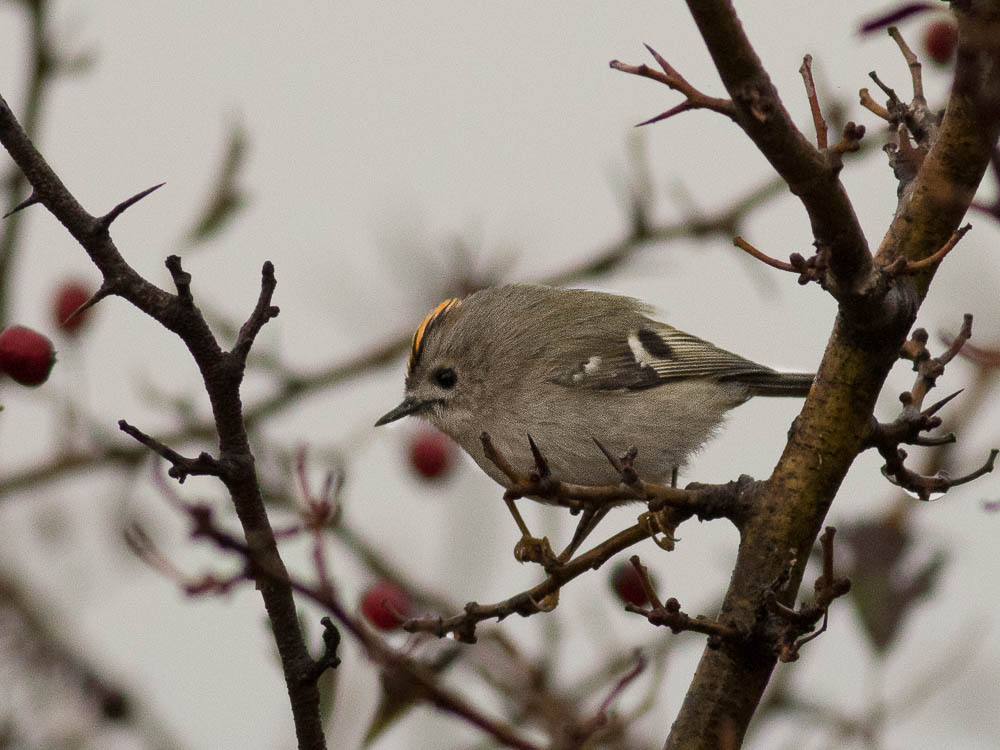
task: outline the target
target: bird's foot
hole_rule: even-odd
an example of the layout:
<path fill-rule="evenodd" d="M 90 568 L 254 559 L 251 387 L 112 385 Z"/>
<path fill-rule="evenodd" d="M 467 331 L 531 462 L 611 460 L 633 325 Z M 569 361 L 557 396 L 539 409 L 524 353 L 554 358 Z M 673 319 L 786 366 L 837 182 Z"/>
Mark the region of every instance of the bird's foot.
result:
<path fill-rule="evenodd" d="M 643 526 L 645 530 L 649 532 L 652 539 L 658 546 L 667 551 L 673 551 L 677 540 L 674 534 L 677 525 L 670 523 L 668 515 L 667 517 L 662 510 L 646 512 L 637 517 L 638 523 Z"/>
<path fill-rule="evenodd" d="M 514 557 L 519 563 L 532 562 L 541 565 L 547 569 L 552 566 L 558 564 L 558 560 L 547 537 L 539 538 L 524 534 L 514 547 Z"/>

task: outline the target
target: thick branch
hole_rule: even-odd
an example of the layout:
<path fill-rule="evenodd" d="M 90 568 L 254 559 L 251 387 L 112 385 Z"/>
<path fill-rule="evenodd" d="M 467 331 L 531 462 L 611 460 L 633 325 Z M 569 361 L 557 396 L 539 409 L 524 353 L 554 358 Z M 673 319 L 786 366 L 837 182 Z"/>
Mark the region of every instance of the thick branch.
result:
<path fill-rule="evenodd" d="M 808 400 L 790 430 L 787 446 L 770 479 L 755 493 L 752 516 L 743 524 L 737 563 L 719 617 L 737 623 L 754 620 L 761 594 L 795 560 L 788 583 L 777 598 L 782 605 L 791 606 L 798 590 L 804 566 L 843 477 L 865 442 L 875 401 L 935 271 L 935 264 L 911 276 L 894 278 L 893 284 L 913 301 L 893 325 L 879 329 L 879 335 L 867 335 L 840 313 Z M 960 53 L 955 85 L 941 129 L 878 253 L 877 260 L 885 267 L 901 256 L 914 262 L 930 256 L 944 246 L 959 224 L 991 157 L 1000 124 L 1000 75 L 1000 5 L 994 0 L 984 12 L 985 3 L 971 3 L 970 15 L 960 20 Z M 865 265 L 865 250 L 842 188 L 825 178 L 811 183 L 808 176 L 824 174 L 814 152 L 792 128 L 741 29 L 730 4 L 719 0 L 692 0 L 688 3 L 749 133 L 791 185 L 802 185 L 801 195 L 819 237 L 830 237 L 842 274 Z M 775 655 L 762 649 L 739 648 L 725 641 L 717 650 L 706 650 L 666 745 L 668 749 L 717 748 L 725 736 L 742 737 L 774 667 Z M 755 99 L 775 106 L 753 107 Z"/>

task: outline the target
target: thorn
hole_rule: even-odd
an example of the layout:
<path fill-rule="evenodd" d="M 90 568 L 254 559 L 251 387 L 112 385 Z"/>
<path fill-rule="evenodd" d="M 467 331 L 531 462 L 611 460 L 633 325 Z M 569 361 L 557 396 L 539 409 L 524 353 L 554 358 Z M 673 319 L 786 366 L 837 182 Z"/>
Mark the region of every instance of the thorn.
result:
<path fill-rule="evenodd" d="M 609 451 L 595 436 L 591 438 L 616 471 L 621 474 L 623 470 L 623 466 L 616 456 Z"/>
<path fill-rule="evenodd" d="M 86 301 L 73 311 L 66 319 L 62 321 L 62 326 L 73 320 L 87 310 L 95 305 L 100 301 L 113 293 L 112 287 L 103 282 L 101 287 Z"/>
<path fill-rule="evenodd" d="M 550 470 L 547 460 L 535 443 L 531 435 L 527 435 L 532 454 L 540 477 L 543 478 L 550 476 Z"/>
<path fill-rule="evenodd" d="M 673 75 L 673 70 L 671 67 L 663 57 L 647 43 L 643 43 L 643 45 L 661 67 L 668 76 Z"/>
<path fill-rule="evenodd" d="M 165 182 L 153 186 L 142 191 L 136 194 L 115 206 L 113 209 L 103 216 L 96 219 L 96 226 L 95 228 L 97 232 L 106 231 L 114 220 L 115 220 L 126 210 L 136 203 L 163 186 Z"/>
<path fill-rule="evenodd" d="M 5 214 L 1 218 L 5 219 L 22 210 L 35 204 L 40 203 L 40 198 L 33 192 L 29 196 Z"/>
<path fill-rule="evenodd" d="M 693 106 L 689 101 L 685 101 L 653 117 L 639 123 L 633 126 L 637 128 L 656 123 L 664 120 L 693 108 Z"/>
<path fill-rule="evenodd" d="M 964 389 L 960 389 L 943 398 L 925 409 L 922 413 L 923 416 L 930 416 L 934 414 L 949 402 L 963 392 Z"/>

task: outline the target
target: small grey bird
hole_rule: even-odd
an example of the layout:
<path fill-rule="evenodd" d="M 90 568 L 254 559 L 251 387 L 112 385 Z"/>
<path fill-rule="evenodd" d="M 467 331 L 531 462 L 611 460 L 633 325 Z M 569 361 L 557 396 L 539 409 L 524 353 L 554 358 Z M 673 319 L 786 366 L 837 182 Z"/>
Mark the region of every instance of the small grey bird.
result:
<path fill-rule="evenodd" d="M 528 472 L 534 465 L 527 435 L 531 436 L 547 458 L 554 478 L 582 485 L 618 484 L 620 477 L 594 443 L 595 439 L 616 455 L 633 445 L 639 450 L 635 468 L 642 479 L 662 483 L 712 436 L 727 411 L 756 395 L 805 397 L 813 381 L 813 374 L 776 372 L 649 317 L 652 308 L 635 299 L 606 293 L 521 284 L 485 288 L 464 299 L 445 300 L 427 315 L 413 335 L 403 402 L 375 422 L 379 426 L 409 415 L 420 416 L 454 439 L 496 482 L 508 487 L 510 482 L 485 455 L 480 436 L 487 431 L 496 449 L 519 471 Z"/>

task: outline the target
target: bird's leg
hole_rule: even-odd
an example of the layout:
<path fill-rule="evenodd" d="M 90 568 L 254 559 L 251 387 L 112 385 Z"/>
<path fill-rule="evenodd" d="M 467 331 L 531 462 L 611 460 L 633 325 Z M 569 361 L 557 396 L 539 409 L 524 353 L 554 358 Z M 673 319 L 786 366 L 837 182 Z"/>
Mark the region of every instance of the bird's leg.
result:
<path fill-rule="evenodd" d="M 519 562 L 535 562 L 547 568 L 552 566 L 557 560 L 547 537 L 537 538 L 532 536 L 515 504 L 515 498 L 505 496 L 504 500 L 509 510 L 521 532 L 522 536 L 515 546 L 514 555 Z"/>
<path fill-rule="evenodd" d="M 595 507 L 591 505 L 583 510 L 579 521 L 569 544 L 559 555 L 556 559 L 557 564 L 564 564 L 571 558 L 573 554 L 608 512 L 610 506 Z"/>

